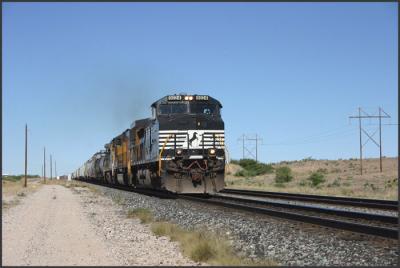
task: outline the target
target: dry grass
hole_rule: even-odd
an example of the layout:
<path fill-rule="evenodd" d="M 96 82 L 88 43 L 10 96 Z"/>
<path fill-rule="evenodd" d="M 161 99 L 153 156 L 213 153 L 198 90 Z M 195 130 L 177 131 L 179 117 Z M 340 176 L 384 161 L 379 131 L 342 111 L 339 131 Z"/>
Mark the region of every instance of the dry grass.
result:
<path fill-rule="evenodd" d="M 153 221 L 153 217 L 151 211 L 148 209 L 142 208 L 138 208 L 136 209 L 132 209 L 128 210 L 127 215 L 128 218 L 139 218 L 141 222 L 142 223 L 147 224 L 145 223 L 149 223 Z"/>
<path fill-rule="evenodd" d="M 269 260 L 257 261 L 259 262 L 237 256 L 233 251 L 231 246 L 227 238 L 220 235 L 218 236 L 213 233 L 209 232 L 204 229 L 188 231 L 181 228 L 174 224 L 166 222 L 155 222 L 151 224 L 151 229 L 156 236 L 168 236 L 173 241 L 179 242 L 183 254 L 196 262 L 204 262 L 213 265 L 228 265 L 230 266 L 247 265 L 268 266 L 277 265 L 274 261 Z"/>
<path fill-rule="evenodd" d="M 114 195 L 116 196 L 112 196 L 112 200 L 117 204 L 120 205 L 124 205 L 125 203 L 123 198 L 119 195 Z"/>
<path fill-rule="evenodd" d="M 8 208 L 16 205 L 19 204 L 21 199 L 37 190 L 41 185 L 38 180 L 37 178 L 28 178 L 27 182 L 27 186 L 25 189 L 24 184 L 24 180 L 12 181 L 6 180 L 2 180 L 2 208 Z"/>
<path fill-rule="evenodd" d="M 363 162 L 363 175 L 360 175 L 360 165 L 359 160 L 355 159 L 349 160 L 316 160 L 283 162 L 272 165 L 275 169 L 283 166 L 287 166 L 292 170 L 293 180 L 287 183 L 279 184 L 275 184 L 275 174 L 268 174 L 250 178 L 236 177 L 227 173 L 234 174 L 233 171 L 241 170 L 239 166 L 232 164 L 227 165 L 226 187 L 231 188 L 237 188 L 284 192 L 301 193 L 359 197 L 398 200 L 398 189 L 397 158 L 383 158 L 383 172 L 381 173 L 379 169 L 379 159 L 365 159 Z M 313 187 L 308 179 L 313 172 L 317 172 L 323 175 L 324 182 L 318 185 Z"/>
<path fill-rule="evenodd" d="M 100 192 L 100 190 L 93 185 L 79 181 L 74 180 L 70 181 L 64 180 L 49 180 L 51 181 L 47 181 L 46 184 L 50 184 L 61 185 L 67 188 L 73 189 L 78 188 L 86 188 L 93 192 L 94 193 L 99 194 Z"/>
<path fill-rule="evenodd" d="M 81 187 L 86 187 L 97 194 L 99 190 L 93 186 L 89 185 L 76 181 L 55 180 L 55 179 L 51 180 L 47 179 L 45 184 L 44 179 L 38 178 L 28 178 L 27 185 L 26 189 L 24 186 L 24 181 L 23 179 L 15 181 L 7 180 L 2 180 L 2 196 L 3 194 L 2 207 L 4 208 L 8 208 L 19 204 L 21 199 L 35 191 L 43 185 L 62 185 L 68 188 Z"/>
<path fill-rule="evenodd" d="M 227 239 L 221 235 L 218 236 L 204 229 L 192 230 L 185 230 L 174 224 L 166 222 L 155 221 L 153 216 L 150 210 L 145 208 L 129 209 L 126 216 L 129 218 L 139 218 L 142 223 L 150 223 L 150 227 L 153 233 L 157 236 L 166 236 L 179 243 L 181 251 L 185 256 L 197 262 L 201 262 L 214 265 L 248 265 L 267 266 L 278 265 L 274 261 L 266 260 L 257 262 L 237 256 L 233 251 L 231 246 Z"/>

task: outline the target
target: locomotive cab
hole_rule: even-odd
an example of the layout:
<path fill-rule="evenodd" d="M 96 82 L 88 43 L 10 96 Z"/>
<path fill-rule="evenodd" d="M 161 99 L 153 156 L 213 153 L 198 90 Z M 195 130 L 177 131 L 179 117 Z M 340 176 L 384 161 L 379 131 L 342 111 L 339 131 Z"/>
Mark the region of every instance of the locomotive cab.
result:
<path fill-rule="evenodd" d="M 159 123 L 159 141 L 160 159 L 162 162 L 160 169 L 168 179 L 165 180 L 165 187 L 169 190 L 175 192 L 200 193 L 208 193 L 217 192 L 223 189 L 224 183 L 225 154 L 224 151 L 224 123 L 221 117 L 221 111 L 222 105 L 216 100 L 208 96 L 202 95 L 172 95 L 163 98 L 152 105 L 155 111 L 157 119 Z"/>

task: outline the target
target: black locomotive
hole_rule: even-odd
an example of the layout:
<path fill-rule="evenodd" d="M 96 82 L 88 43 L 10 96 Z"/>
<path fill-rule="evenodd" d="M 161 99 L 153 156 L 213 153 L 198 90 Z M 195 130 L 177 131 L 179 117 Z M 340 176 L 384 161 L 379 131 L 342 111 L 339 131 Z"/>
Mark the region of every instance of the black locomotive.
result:
<path fill-rule="evenodd" d="M 136 187 L 142 187 L 166 190 L 177 193 L 216 193 L 224 188 L 225 153 L 224 138 L 224 123 L 221 117 L 221 102 L 207 95 L 191 95 L 181 94 L 165 96 L 151 105 L 152 111 L 152 117 L 135 121 L 131 127 L 116 137 L 109 143 L 105 145 L 105 150 L 98 152 L 80 168 L 72 173 L 72 178 L 100 180 L 107 183 L 128 185 Z"/>

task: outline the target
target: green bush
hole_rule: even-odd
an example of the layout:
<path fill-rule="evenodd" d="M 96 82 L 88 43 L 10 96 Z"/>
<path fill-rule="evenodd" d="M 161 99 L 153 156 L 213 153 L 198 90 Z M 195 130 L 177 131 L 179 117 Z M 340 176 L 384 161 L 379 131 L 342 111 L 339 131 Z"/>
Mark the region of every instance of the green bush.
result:
<path fill-rule="evenodd" d="M 325 180 L 324 175 L 318 172 L 313 172 L 308 179 L 309 180 L 311 181 L 311 186 L 315 187 L 324 182 L 325 182 Z"/>
<path fill-rule="evenodd" d="M 374 191 L 378 190 L 380 188 L 376 187 L 373 183 L 369 183 L 367 181 L 364 185 L 364 188 L 368 188 L 369 187 Z"/>
<path fill-rule="evenodd" d="M 3 180 L 15 182 L 20 180 L 24 178 L 25 175 L 23 174 L 21 175 L 10 175 L 2 176 L 2 178 Z M 27 174 L 27 178 L 39 178 L 39 175 L 31 175 Z"/>
<path fill-rule="evenodd" d="M 396 178 L 392 179 L 394 180 L 390 180 L 390 179 L 385 182 L 385 189 L 387 188 L 391 188 L 397 185 L 397 183 L 398 179 Z"/>
<path fill-rule="evenodd" d="M 279 184 L 279 183 L 283 183 L 291 181 L 293 179 L 292 172 L 290 168 L 286 166 L 284 166 L 276 169 L 276 171 L 275 182 Z"/>
<path fill-rule="evenodd" d="M 316 171 L 319 173 L 326 174 L 328 173 L 328 170 L 325 168 L 320 168 Z"/>
<path fill-rule="evenodd" d="M 230 162 L 231 164 L 235 164 L 239 165 L 239 161 L 237 160 L 231 159 Z"/>
<path fill-rule="evenodd" d="M 266 164 L 258 162 L 252 159 L 241 159 L 241 160 L 237 162 L 237 163 L 244 169 L 235 173 L 235 176 L 239 176 L 250 177 L 261 175 L 268 173 L 272 173 L 274 169 L 271 164 Z"/>
<path fill-rule="evenodd" d="M 246 176 L 246 171 L 245 170 L 241 170 L 237 172 L 233 175 L 235 176 L 239 176 L 237 177 L 242 176 L 240 177 Z"/>

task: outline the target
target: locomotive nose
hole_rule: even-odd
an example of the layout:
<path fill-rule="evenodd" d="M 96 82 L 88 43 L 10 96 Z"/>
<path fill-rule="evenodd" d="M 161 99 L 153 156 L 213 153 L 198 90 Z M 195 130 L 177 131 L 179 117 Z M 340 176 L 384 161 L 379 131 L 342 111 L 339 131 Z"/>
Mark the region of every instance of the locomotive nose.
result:
<path fill-rule="evenodd" d="M 196 127 L 199 128 L 206 128 L 208 127 L 208 123 L 206 119 L 202 118 L 197 118 L 195 119 L 196 125 Z"/>

